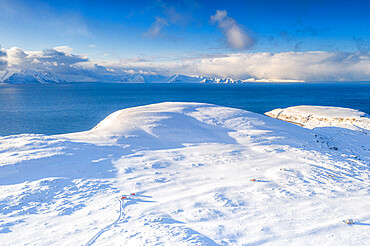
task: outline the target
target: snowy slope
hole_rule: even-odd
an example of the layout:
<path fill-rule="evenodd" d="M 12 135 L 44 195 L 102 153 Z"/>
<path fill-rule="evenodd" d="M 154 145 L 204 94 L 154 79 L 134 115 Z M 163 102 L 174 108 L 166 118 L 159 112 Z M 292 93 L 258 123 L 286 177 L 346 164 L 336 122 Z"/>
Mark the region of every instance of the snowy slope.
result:
<path fill-rule="evenodd" d="M 162 103 L 116 111 L 91 130 L 79 133 L 50 136 L 25 134 L 0 138 L 0 245 L 228 245 L 365 245 L 369 240 L 370 211 L 369 184 L 370 142 L 366 134 L 342 128 L 323 128 L 320 135 L 308 129 L 247 111 L 200 103 Z M 346 219 L 353 219 L 356 223 L 351 226 L 342 222 Z M 128 197 L 123 200 L 117 199 L 123 195 Z"/>
<path fill-rule="evenodd" d="M 189 76 L 178 74 L 177 74 L 170 77 L 169 78 L 166 82 L 169 83 L 201 83 L 203 78 L 199 76 Z"/>
<path fill-rule="evenodd" d="M 335 107 L 313 106 L 296 106 L 283 109 L 275 109 L 271 111 L 264 113 L 271 117 L 294 123 L 299 124 L 308 128 L 323 127 L 329 127 L 327 126 L 347 128 L 354 130 L 364 129 L 370 131 L 370 118 L 363 112 L 357 110 L 346 108 Z"/>
<path fill-rule="evenodd" d="M 156 75 L 145 75 L 138 73 L 134 74 L 130 74 L 123 77 L 122 78 L 119 82 L 128 83 L 126 82 L 137 83 L 192 83 L 240 83 L 243 81 L 239 80 L 234 80 L 230 78 L 207 77 L 199 76 L 190 76 L 186 75 L 178 74 L 172 76 Z"/>
<path fill-rule="evenodd" d="M 140 74 L 134 74 L 130 75 L 127 75 L 121 78 L 122 79 L 118 82 L 125 83 L 145 83 L 145 81 L 144 77 Z"/>
<path fill-rule="evenodd" d="M 42 83 L 40 84 L 55 83 L 61 83 L 66 82 L 65 80 L 52 73 L 48 71 L 41 72 L 31 71 L 21 71 L 19 72 L 8 72 L 3 75 L 0 79 L 0 83 L 13 84 L 35 84 Z"/>
<path fill-rule="evenodd" d="M 203 77 L 202 82 L 205 83 L 241 83 L 244 81 L 240 80 L 234 80 L 230 78 L 226 78 L 210 77 Z"/>

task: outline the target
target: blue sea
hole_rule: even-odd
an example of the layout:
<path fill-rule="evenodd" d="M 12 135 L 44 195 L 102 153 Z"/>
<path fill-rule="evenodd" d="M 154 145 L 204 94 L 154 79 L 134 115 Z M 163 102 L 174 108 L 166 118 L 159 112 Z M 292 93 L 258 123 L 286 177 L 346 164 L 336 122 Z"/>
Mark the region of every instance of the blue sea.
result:
<path fill-rule="evenodd" d="M 370 84 L 351 84 L 347 83 L 313 84 L 302 83 L 274 84 L 269 83 L 227 84 L 125 84 L 103 83 L 72 83 L 68 84 L 20 85 L 0 85 L 0 136 L 25 133 L 50 134 L 59 134 L 89 130 L 111 113 L 117 110 L 125 108 L 169 101 L 194 102 L 202 102 L 243 109 L 262 114 L 272 109 L 300 105 L 314 105 L 346 107 L 356 109 L 370 114 Z"/>

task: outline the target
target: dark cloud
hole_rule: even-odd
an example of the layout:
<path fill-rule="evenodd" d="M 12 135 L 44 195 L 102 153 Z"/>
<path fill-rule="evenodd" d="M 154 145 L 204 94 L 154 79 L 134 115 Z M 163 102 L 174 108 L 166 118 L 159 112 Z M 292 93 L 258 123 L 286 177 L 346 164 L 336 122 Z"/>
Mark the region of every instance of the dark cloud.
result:
<path fill-rule="evenodd" d="M 7 66 L 7 61 L 3 60 L 0 59 L 0 71 L 6 70 Z"/>
<path fill-rule="evenodd" d="M 67 54 L 63 52 L 58 51 L 54 49 L 47 49 L 43 51 L 43 56 L 38 58 L 39 61 L 56 62 L 59 64 L 57 65 L 65 65 L 67 66 L 75 64 L 81 62 L 86 62 L 89 60 L 86 58 L 84 58 L 80 56 L 71 54 Z"/>
<path fill-rule="evenodd" d="M 5 58 L 7 55 L 6 51 L 1 48 L 1 44 L 0 46 L 0 71 L 6 70 L 7 65 L 7 61 L 1 58 Z"/>
<path fill-rule="evenodd" d="M 0 57 L 3 57 L 6 56 L 7 54 L 5 50 L 2 50 L 0 49 Z M 0 47 L 1 48 L 1 47 Z"/>

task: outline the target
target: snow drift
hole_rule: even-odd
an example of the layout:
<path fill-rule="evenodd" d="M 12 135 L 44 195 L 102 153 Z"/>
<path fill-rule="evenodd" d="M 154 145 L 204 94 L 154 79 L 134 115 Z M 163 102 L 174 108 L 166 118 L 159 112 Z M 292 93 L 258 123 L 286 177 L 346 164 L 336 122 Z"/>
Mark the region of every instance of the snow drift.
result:
<path fill-rule="evenodd" d="M 290 122 L 298 124 L 304 126 L 308 128 L 323 127 L 329 127 L 327 126 L 347 128 L 355 130 L 362 129 L 370 130 L 370 120 L 366 114 L 357 110 L 346 108 L 334 107 L 312 106 L 297 106 L 284 109 L 275 109 L 271 111 L 264 113 L 271 117 Z"/>
<path fill-rule="evenodd" d="M 368 188 L 370 172 L 368 165 L 370 161 L 368 136 L 360 132 L 342 128 L 323 128 L 318 132 L 265 116 L 242 110 L 198 103 L 162 103 L 125 109 L 113 113 L 91 130 L 77 133 L 51 136 L 24 134 L 0 138 L 0 245 L 7 245 L 189 245 L 256 245 L 261 244 L 330 245 L 363 244 L 370 239 L 368 232 L 370 220 Z M 353 219 L 353 226 L 342 222 L 347 219 Z"/>

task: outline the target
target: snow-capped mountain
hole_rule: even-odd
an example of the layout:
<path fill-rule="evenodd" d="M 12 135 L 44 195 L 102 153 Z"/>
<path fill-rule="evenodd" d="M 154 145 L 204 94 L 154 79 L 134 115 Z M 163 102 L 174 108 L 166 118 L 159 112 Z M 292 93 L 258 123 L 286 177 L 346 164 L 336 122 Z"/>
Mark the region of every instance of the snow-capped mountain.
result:
<path fill-rule="evenodd" d="M 230 78 L 226 78 L 210 77 L 204 77 L 202 81 L 204 83 L 242 83 L 242 81 L 240 80 L 234 80 Z"/>
<path fill-rule="evenodd" d="M 123 77 L 122 78 L 119 82 L 124 83 L 145 83 L 145 81 L 144 77 L 140 74 L 134 74 L 130 75 L 127 75 Z"/>
<path fill-rule="evenodd" d="M 243 81 L 239 80 L 234 80 L 230 78 L 207 77 L 199 76 L 193 76 L 178 74 L 172 76 L 156 75 L 146 75 L 138 73 L 134 74 L 131 74 L 123 76 L 118 82 L 127 83 L 240 83 Z M 111 81 L 114 82 L 116 81 Z"/>
<path fill-rule="evenodd" d="M 154 74 L 147 74 L 139 73 L 129 74 L 124 71 L 112 71 L 96 67 L 91 70 L 84 70 L 74 73 L 53 73 L 49 71 L 6 71 L 0 74 L 0 83 L 11 84 L 38 84 L 55 83 L 78 82 L 97 82 L 120 83 L 233 83 L 256 82 L 273 82 L 269 80 L 259 80 L 253 79 L 239 80 L 235 80 L 231 78 L 209 77 L 194 75 L 186 75 L 178 74 L 170 76 Z M 293 82 L 292 80 L 287 82 Z"/>
<path fill-rule="evenodd" d="M 212 77 L 194 76 L 190 76 L 178 74 L 177 75 L 171 76 L 169 80 L 167 81 L 170 83 L 241 83 L 241 81 L 239 80 L 234 80 L 230 78 L 224 78 Z"/>
<path fill-rule="evenodd" d="M 199 76 L 189 76 L 178 74 L 172 76 L 168 79 L 168 83 L 201 83 L 203 79 L 203 77 Z"/>
<path fill-rule="evenodd" d="M 2 83 L 11 84 L 36 84 L 57 83 L 61 83 L 68 82 L 56 75 L 48 71 L 43 72 L 29 71 L 21 71 L 19 72 L 7 72 L 0 78 L 0 82 Z"/>

